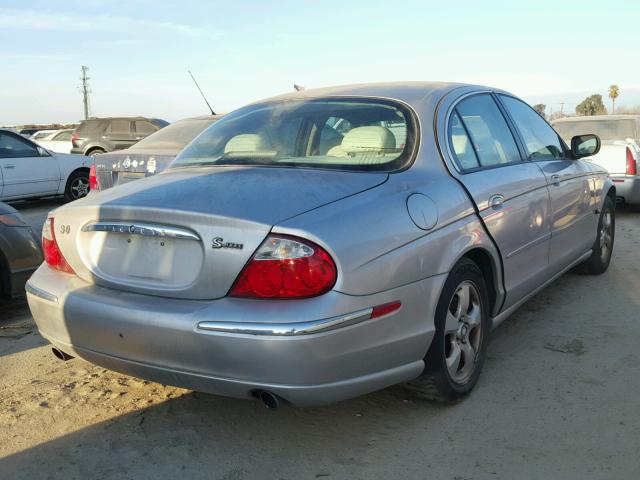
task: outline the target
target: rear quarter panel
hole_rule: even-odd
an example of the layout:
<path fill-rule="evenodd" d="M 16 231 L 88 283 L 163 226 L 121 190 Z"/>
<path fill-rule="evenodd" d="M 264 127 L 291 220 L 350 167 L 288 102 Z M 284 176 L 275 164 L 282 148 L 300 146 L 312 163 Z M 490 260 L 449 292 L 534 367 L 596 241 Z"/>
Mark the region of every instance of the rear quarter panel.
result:
<path fill-rule="evenodd" d="M 61 180 L 58 193 L 63 194 L 65 189 L 67 181 L 70 175 L 79 168 L 84 168 L 89 169 L 91 165 L 92 159 L 83 155 L 61 154 L 55 154 L 55 159 L 58 163 L 61 174 Z"/>

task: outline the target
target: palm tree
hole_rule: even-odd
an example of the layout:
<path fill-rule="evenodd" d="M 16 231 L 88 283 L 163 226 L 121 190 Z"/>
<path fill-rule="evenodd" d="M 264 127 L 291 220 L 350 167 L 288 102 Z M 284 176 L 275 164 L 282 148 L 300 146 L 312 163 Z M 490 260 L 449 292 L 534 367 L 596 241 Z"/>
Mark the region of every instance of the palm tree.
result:
<path fill-rule="evenodd" d="M 611 85 L 609 88 L 609 98 L 611 99 L 612 103 L 612 114 L 616 113 L 615 112 L 615 100 L 618 98 L 620 89 L 619 90 L 619 86 L 615 85 Z"/>

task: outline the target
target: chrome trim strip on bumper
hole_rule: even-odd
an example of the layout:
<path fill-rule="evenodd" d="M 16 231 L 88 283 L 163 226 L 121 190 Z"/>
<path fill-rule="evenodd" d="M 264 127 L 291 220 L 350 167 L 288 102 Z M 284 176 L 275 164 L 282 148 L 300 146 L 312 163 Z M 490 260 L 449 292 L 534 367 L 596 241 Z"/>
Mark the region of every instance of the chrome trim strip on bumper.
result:
<path fill-rule="evenodd" d="M 201 330 L 211 331 L 235 334 L 242 334 L 272 336 L 296 336 L 313 334 L 341 328 L 370 319 L 373 309 L 369 308 L 332 318 L 306 322 L 284 323 L 262 323 L 240 322 L 208 321 L 203 321 L 198 324 L 197 328 Z"/>
<path fill-rule="evenodd" d="M 200 241 L 200 237 L 194 233 L 188 230 L 175 227 L 170 227 L 166 226 L 136 223 L 118 222 L 96 222 L 82 226 L 82 232 L 103 232 L 118 233 L 151 237 L 157 237 L 174 238 Z"/>
<path fill-rule="evenodd" d="M 48 301 L 55 303 L 59 302 L 58 301 L 58 297 L 56 295 L 52 294 L 34 286 L 28 282 L 25 285 L 26 292 Z"/>

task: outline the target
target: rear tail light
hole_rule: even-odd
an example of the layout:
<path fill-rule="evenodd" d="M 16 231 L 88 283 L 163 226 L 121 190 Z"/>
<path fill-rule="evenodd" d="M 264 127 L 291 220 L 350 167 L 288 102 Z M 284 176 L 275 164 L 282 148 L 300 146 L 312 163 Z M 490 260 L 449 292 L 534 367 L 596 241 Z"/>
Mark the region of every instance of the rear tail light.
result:
<path fill-rule="evenodd" d="M 70 138 L 72 143 L 73 147 L 78 147 L 78 145 L 77 143 L 80 138 L 79 134 L 75 133 L 73 133 Z"/>
<path fill-rule="evenodd" d="M 16 214 L 4 214 L 0 216 L 0 224 L 7 226 L 16 226 L 20 227 L 28 225 L 20 215 Z"/>
<path fill-rule="evenodd" d="M 634 158 L 633 153 L 630 147 L 626 147 L 626 174 L 629 175 L 637 175 L 637 163 L 635 159 Z"/>
<path fill-rule="evenodd" d="M 53 217 L 48 217 L 44 225 L 42 232 L 42 245 L 45 261 L 51 268 L 68 273 L 75 273 L 64 257 L 58 246 L 55 236 L 55 223 Z"/>
<path fill-rule="evenodd" d="M 95 164 L 90 165 L 89 178 L 89 187 L 90 191 L 96 190 L 100 190 L 99 184 L 97 178 L 96 172 L 96 168 Z"/>
<path fill-rule="evenodd" d="M 282 235 L 269 235 L 240 274 L 228 295 L 235 297 L 285 299 L 306 298 L 324 294 L 334 286 L 337 276 L 336 266 L 330 255 L 321 247 L 309 241 L 294 237 Z"/>

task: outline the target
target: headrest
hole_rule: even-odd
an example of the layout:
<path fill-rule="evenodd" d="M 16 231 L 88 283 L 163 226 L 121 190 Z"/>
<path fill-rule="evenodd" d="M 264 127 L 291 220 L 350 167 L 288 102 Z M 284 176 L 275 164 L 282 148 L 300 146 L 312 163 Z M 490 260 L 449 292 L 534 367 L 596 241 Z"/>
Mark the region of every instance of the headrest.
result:
<path fill-rule="evenodd" d="M 262 136 L 258 134 L 239 134 L 230 139 L 225 146 L 224 153 L 247 152 L 252 152 L 268 150 L 269 148 L 268 144 Z"/>
<path fill-rule="evenodd" d="M 391 152 L 396 149 L 396 142 L 395 137 L 389 129 L 381 126 L 364 126 L 354 128 L 346 133 L 342 141 L 341 146 L 342 150 L 349 153 L 370 152 L 378 152 L 382 153 Z"/>

